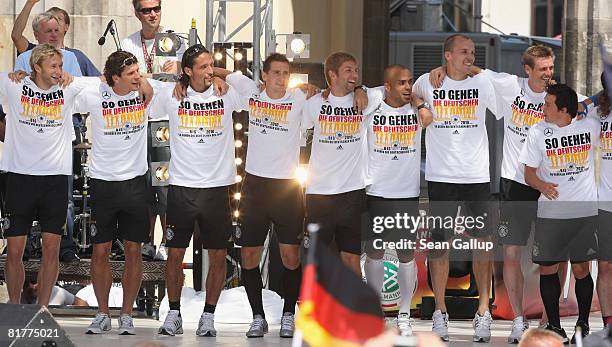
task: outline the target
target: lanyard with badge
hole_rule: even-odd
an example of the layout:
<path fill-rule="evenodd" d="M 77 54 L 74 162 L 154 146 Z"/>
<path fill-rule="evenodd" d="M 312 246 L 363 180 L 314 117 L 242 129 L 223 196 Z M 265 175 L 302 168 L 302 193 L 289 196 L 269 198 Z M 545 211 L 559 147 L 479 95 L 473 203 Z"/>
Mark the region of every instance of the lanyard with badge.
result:
<path fill-rule="evenodd" d="M 155 45 L 152 45 L 152 48 L 150 53 L 147 52 L 145 40 L 141 31 L 141 42 L 143 51 L 143 55 L 145 62 L 147 70 L 147 73 L 153 73 L 153 63 L 155 56 Z"/>

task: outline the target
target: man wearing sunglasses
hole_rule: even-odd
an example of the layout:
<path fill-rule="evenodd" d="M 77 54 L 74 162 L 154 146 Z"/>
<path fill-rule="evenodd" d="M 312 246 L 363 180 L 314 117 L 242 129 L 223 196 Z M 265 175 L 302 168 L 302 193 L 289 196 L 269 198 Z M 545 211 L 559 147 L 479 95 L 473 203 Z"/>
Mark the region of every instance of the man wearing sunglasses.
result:
<path fill-rule="evenodd" d="M 141 23 L 141 30 L 137 31 L 121 41 L 122 49 L 135 55 L 139 62 L 140 72 L 150 74 L 157 72 L 171 73 L 175 74 L 178 73 L 179 62 L 186 47 L 184 41 L 177 53 L 178 60 L 167 59 L 162 66 L 155 67 L 155 49 L 154 45 L 155 39 L 155 34 L 164 31 L 160 25 L 161 19 L 161 0 L 132 0 L 135 15 Z"/>

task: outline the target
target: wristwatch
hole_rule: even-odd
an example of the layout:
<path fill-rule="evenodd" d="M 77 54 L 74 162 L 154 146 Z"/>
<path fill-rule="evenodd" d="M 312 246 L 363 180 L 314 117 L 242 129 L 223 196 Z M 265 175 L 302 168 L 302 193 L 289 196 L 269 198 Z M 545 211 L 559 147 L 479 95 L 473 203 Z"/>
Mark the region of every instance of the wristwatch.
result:
<path fill-rule="evenodd" d="M 423 102 L 423 103 L 417 106 L 417 111 L 421 110 L 423 108 L 430 110 L 431 110 L 431 106 L 426 102 Z"/>

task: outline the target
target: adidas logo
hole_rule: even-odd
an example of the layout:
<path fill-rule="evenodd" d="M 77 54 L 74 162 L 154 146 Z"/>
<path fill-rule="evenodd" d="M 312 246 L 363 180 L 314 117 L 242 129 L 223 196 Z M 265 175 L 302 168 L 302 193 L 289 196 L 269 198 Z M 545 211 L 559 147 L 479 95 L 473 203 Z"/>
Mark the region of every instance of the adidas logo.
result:
<path fill-rule="evenodd" d="M 453 133 L 453 135 L 457 135 L 460 134 L 458 130 L 455 130 Z"/>
<path fill-rule="evenodd" d="M 41 128 L 36 132 L 40 133 L 44 133 L 43 129 Z"/>
<path fill-rule="evenodd" d="M 394 160 L 399 160 L 397 156 L 396 155 L 391 159 Z"/>
<path fill-rule="evenodd" d="M 593 249 L 593 248 L 589 248 L 587 251 L 586 255 L 593 255 L 598 253 Z"/>
<path fill-rule="evenodd" d="M 570 181 L 575 181 L 575 180 L 574 176 L 572 176 L 567 180 Z"/>
<path fill-rule="evenodd" d="M 130 138 L 130 136 L 129 135 L 125 135 L 127 136 L 123 139 L 125 140 L 129 140 Z"/>
<path fill-rule="evenodd" d="M 266 130 L 264 129 L 259 133 L 263 134 L 267 134 Z"/>
<path fill-rule="evenodd" d="M 339 150 L 343 150 L 343 149 L 342 145 L 340 145 L 335 149 Z"/>
<path fill-rule="evenodd" d="M 204 143 L 204 141 L 205 140 L 201 139 L 197 142 L 200 143 Z"/>
<path fill-rule="evenodd" d="M 525 141 L 525 139 L 521 139 L 520 143 L 524 143 Z"/>

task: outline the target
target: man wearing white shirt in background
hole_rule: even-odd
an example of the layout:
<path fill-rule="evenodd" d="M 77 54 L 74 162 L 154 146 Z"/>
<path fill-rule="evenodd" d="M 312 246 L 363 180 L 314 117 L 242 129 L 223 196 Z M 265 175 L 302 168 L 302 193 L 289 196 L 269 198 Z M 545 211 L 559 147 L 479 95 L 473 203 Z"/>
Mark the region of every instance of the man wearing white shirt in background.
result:
<path fill-rule="evenodd" d="M 600 123 L 591 117 L 580 120 L 576 120 L 577 106 L 577 94 L 567 85 L 559 84 L 548 86 L 543 109 L 546 122 L 541 122 L 531 128 L 519 159 L 525 166 L 525 182 L 541 193 L 538 203 L 536 226 L 532 254 L 532 261 L 540 265 L 540 292 L 549 321 L 547 328 L 557 333 L 563 338 L 565 343 L 569 342 L 565 332 L 561 327 L 559 315 L 559 297 L 562 289 L 557 273 L 560 264 L 571 260 L 572 271 L 576 280 L 575 289 L 579 312 L 576 327 L 581 327 L 582 338 L 590 332 L 588 322 L 594 286 L 589 269 L 590 260 L 596 259 L 598 246 L 595 234 L 597 223 L 597 187 L 595 179 L 595 149 L 600 143 Z M 574 344 L 577 331 L 572 340 Z"/>
<path fill-rule="evenodd" d="M 37 218 L 41 225 L 43 246 L 41 264 L 38 276 L 39 290 L 38 303 L 44 306 L 48 305 L 52 288 L 57 278 L 59 262 L 58 255 L 62 229 L 66 219 L 68 180 L 67 176 L 72 174 L 71 150 L 72 126 L 71 116 L 76 95 L 90 83 L 100 83 L 100 79 L 95 77 L 86 77 L 78 78 L 66 89 L 57 85 L 62 79 L 62 51 L 48 44 L 42 44 L 31 50 L 31 65 L 32 75 L 17 83 L 11 82 L 6 74 L 0 74 L 0 98 L 6 97 L 8 102 L 7 125 L 2 170 L 7 171 L 6 216 L 10 221 L 10 228 L 5 232 L 8 242 L 8 256 L 5 270 L 10 303 L 19 303 L 25 273 L 22 258 L 27 236 L 32 224 L 33 219 Z"/>
<path fill-rule="evenodd" d="M 433 217 L 452 218 L 456 221 L 458 202 L 465 202 L 468 212 L 462 211 L 462 215 L 480 219 L 484 223 L 467 231 L 470 236 L 485 241 L 490 240 L 492 231 L 487 218 L 492 198 L 490 188 L 489 161 L 489 147 L 485 121 L 487 108 L 497 114 L 497 109 L 493 86 L 484 76 L 478 75 L 470 78 L 470 69 L 474 62 L 475 47 L 472 39 L 460 34 L 455 34 L 448 37 L 444 44 L 444 55 L 446 62 L 446 75 L 442 88 L 436 88 L 430 83 L 428 74 L 421 75 L 413 87 L 413 93 L 432 106 L 435 121 L 428 127 L 426 139 L 426 177 L 430 202 L 430 212 Z M 479 307 L 473 321 L 475 342 L 489 342 L 491 337 L 490 326 L 492 319 L 489 309 L 489 296 L 492 272 L 491 250 L 477 249 L 472 251 L 473 261 L 473 270 L 479 293 Z M 443 250 L 429 250 L 429 264 L 435 301 L 435 310 L 433 314 L 433 331 L 445 341 L 448 341 L 448 315 L 444 298 L 447 284 L 449 267 L 449 249 Z M 455 236 L 453 228 L 441 228 L 432 229 L 432 242 L 446 242 Z"/>
<path fill-rule="evenodd" d="M 370 219 L 394 216 L 398 213 L 405 213 L 416 218 L 419 214 L 421 145 L 421 130 L 432 121 L 432 113 L 423 106 L 422 100 L 411 97 L 413 80 L 410 70 L 400 65 L 391 65 L 384 69 L 384 84 L 385 99 L 378 103 L 368 105 L 367 114 L 372 114 L 368 119 L 368 152 L 366 196 Z M 375 231 L 366 237 L 365 249 L 367 256 L 364 266 L 366 280 L 378 294 L 382 289 L 385 274 L 383 260 L 385 249 L 376 245 L 377 240 L 396 242 L 402 240 L 416 241 L 416 230 L 387 229 Z M 417 281 L 417 267 L 412 249 L 396 249 L 399 262 L 397 277 L 401 295 L 397 320 L 397 326 L 402 335 L 412 335 L 412 326 L 410 320 L 410 307 Z"/>

